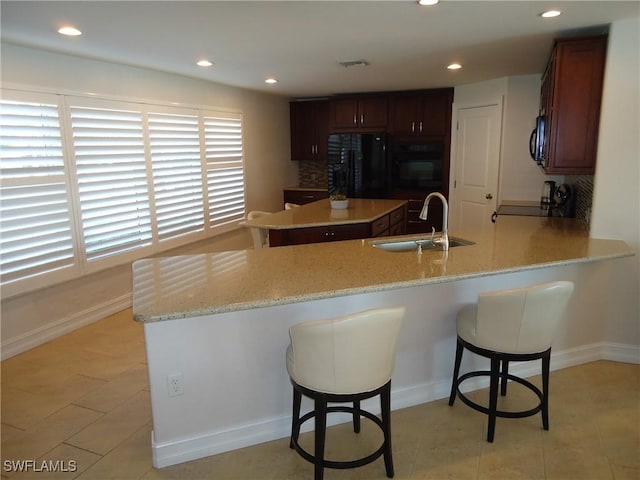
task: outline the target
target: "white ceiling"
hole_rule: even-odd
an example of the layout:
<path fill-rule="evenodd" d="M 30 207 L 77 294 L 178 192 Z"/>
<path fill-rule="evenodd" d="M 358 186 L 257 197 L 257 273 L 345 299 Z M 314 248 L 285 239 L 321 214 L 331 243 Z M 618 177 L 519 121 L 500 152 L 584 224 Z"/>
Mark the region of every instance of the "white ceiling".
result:
<path fill-rule="evenodd" d="M 1 0 L 1 37 L 4 42 L 154 69 L 246 88 L 271 92 L 289 97 L 318 96 L 339 93 L 430 88 L 457 85 L 512 75 L 542 73 L 554 37 L 581 34 L 585 28 L 596 31 L 616 20 L 640 15 L 640 1 L 472 1 L 442 0 L 436 7 L 421 7 L 413 0 L 365 1 L 226 1 L 69 1 L 13 1 Z M 65 37 L 56 33 L 59 27 L 69 22 L 84 32 L 81 37 Z M 564 13 L 555 19 L 543 19 L 538 14 L 549 8 L 561 9 Z M 366 59 L 371 66 L 344 68 L 339 62 Z M 216 64 L 206 69 L 196 66 L 195 61 L 206 56 Z M 446 65 L 455 61 L 465 67 L 455 72 L 447 70 Z M 263 80 L 271 75 L 279 80 L 275 85 L 266 85 Z"/>

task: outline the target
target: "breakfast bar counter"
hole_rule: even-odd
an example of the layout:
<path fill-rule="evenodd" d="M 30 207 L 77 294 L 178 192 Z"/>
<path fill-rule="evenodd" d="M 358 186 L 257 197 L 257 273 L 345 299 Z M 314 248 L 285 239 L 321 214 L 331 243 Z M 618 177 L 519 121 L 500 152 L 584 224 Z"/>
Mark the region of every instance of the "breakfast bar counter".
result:
<path fill-rule="evenodd" d="M 525 286 L 560 279 L 573 281 L 576 289 L 565 318 L 554 339 L 551 370 L 605 358 L 618 360 L 634 353 L 634 348 L 603 342 L 611 290 L 616 287 L 616 266 L 625 266 L 633 252 L 623 241 L 590 238 L 573 219 L 499 216 L 497 223 L 477 232 L 452 232 L 455 236 L 475 243 L 451 248 L 448 252 L 435 250 L 392 252 L 373 247 L 372 242 L 388 241 L 390 237 L 146 259 L 134 262 L 134 317 L 144 328 L 153 422 L 152 444 L 153 464 L 158 468 L 288 436 L 291 423 L 291 387 L 284 363 L 290 327 L 299 322 L 337 317 L 368 309 L 395 306 L 406 306 L 406 316 L 399 336 L 392 385 L 392 410 L 448 397 L 456 342 L 455 315 L 464 304 L 474 302 L 480 292 Z M 526 369 L 528 364 L 513 366 L 513 373 L 524 378 L 540 372 Z M 464 363 L 475 370 L 486 367 L 470 355 Z M 178 378 L 182 388 L 178 393 L 167 386 Z M 340 417 L 329 420 L 330 424 L 347 420 Z M 470 388 L 485 387 L 479 382 Z"/>
<path fill-rule="evenodd" d="M 139 260 L 134 263 L 134 318 L 143 323 L 251 309 L 363 293 L 453 281 L 476 277 L 616 258 L 634 254 L 623 241 L 589 238 L 584 229 L 573 219 L 511 216 L 499 218 L 496 224 L 482 232 L 462 232 L 455 235 L 475 244 L 451 248 L 448 253 L 436 250 L 396 253 L 374 248 L 371 239 L 301 245 L 264 249 L 202 254 L 185 257 L 162 257 Z"/>

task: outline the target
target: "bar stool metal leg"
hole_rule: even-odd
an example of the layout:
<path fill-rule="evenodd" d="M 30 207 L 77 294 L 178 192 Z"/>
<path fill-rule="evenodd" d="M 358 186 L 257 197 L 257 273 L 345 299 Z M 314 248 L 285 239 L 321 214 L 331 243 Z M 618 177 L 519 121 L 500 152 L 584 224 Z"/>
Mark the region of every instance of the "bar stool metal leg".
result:
<path fill-rule="evenodd" d="M 452 406 L 454 403 L 458 386 L 458 381 L 461 362 L 463 354 L 464 348 L 462 344 L 458 338 L 456 349 L 454 370 L 451 391 L 449 401 L 449 406 Z"/>
<path fill-rule="evenodd" d="M 542 358 L 542 405 L 541 410 L 544 430 L 549 430 L 548 400 L 549 396 L 548 392 L 549 386 L 550 355 L 550 349 Z"/>
<path fill-rule="evenodd" d="M 500 376 L 499 370 L 500 364 L 500 359 L 493 357 L 495 358 L 491 358 L 490 391 L 489 416 L 487 438 L 487 442 L 493 442 L 494 436 L 497 413 L 497 407 L 498 387 Z"/>
<path fill-rule="evenodd" d="M 390 409 L 390 384 L 385 387 L 380 397 L 381 401 L 381 415 L 382 419 L 385 445 L 383 454 L 386 472 L 388 478 L 392 478 L 394 475 L 394 469 L 392 455 Z"/>
<path fill-rule="evenodd" d="M 314 470 L 314 480 L 323 480 L 324 464 L 324 457 L 326 430 L 327 402 L 325 398 L 321 397 L 315 399 L 315 448 L 314 453 L 315 457 Z"/>

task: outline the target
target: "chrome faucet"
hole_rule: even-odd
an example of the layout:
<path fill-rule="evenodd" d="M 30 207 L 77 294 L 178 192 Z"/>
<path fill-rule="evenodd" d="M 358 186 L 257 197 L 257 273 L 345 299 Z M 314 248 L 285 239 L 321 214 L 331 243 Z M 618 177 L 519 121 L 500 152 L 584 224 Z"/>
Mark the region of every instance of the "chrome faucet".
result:
<path fill-rule="evenodd" d="M 420 220 L 427 220 L 429 202 L 433 197 L 437 197 L 441 200 L 443 208 L 442 233 L 440 239 L 431 240 L 434 244 L 441 245 L 444 251 L 448 251 L 449 247 L 448 230 L 448 204 L 444 195 L 438 192 L 432 192 L 426 198 L 422 210 L 419 216 Z"/>

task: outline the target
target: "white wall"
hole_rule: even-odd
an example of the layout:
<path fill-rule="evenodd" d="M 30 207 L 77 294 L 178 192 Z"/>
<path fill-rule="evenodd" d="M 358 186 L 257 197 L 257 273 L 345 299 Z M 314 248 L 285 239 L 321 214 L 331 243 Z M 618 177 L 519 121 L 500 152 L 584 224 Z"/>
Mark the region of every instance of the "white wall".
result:
<path fill-rule="evenodd" d="M 502 146 L 501 157 L 500 192 L 500 200 L 516 200 L 539 201 L 544 180 L 551 180 L 561 184 L 564 180 L 564 176 L 558 175 L 546 175 L 543 170 L 532 159 L 529 153 L 529 137 L 534 128 L 539 106 L 541 75 L 536 74 L 523 76 L 507 77 L 507 91 L 504 108 Z"/>
<path fill-rule="evenodd" d="M 88 93 L 124 99 L 141 99 L 165 103 L 174 102 L 187 105 L 203 105 L 244 113 L 244 146 L 248 210 L 255 209 L 276 211 L 282 208 L 282 188 L 297 182 L 297 164 L 290 161 L 289 132 L 289 110 L 287 98 L 150 70 L 80 58 L 11 45 L 2 44 L 2 62 L 1 79 L 3 88 L 19 86 L 68 93 Z M 73 329 L 131 305 L 131 267 L 127 265 L 29 294 L 2 301 L 2 357 L 6 358 Z M 208 250 L 244 248 L 251 244 L 247 232 L 243 229 L 221 236 L 215 244 L 205 245 Z"/>
<path fill-rule="evenodd" d="M 565 180 L 563 175 L 546 175 L 543 171 L 530 157 L 528 147 L 530 134 L 534 127 L 538 110 L 540 90 L 540 74 L 520 76 L 507 77 L 456 87 L 454 95 L 454 109 L 485 105 L 498 102 L 502 98 L 503 105 L 502 134 L 500 152 L 500 164 L 498 205 L 505 201 L 539 201 L 543 183 L 546 179 L 561 183 Z M 452 158 L 451 172 L 455 171 L 455 158 Z M 455 143 L 455 128 L 452 137 L 452 143 Z"/>
<path fill-rule="evenodd" d="M 636 251 L 636 256 L 626 260 L 616 271 L 609 286 L 610 294 L 609 307 L 606 324 L 606 339 L 611 342 L 628 343 L 640 345 L 640 156 L 640 30 L 640 17 L 616 22 L 612 25 L 609 37 L 597 158 L 591 228 L 591 234 L 597 237 L 622 239 Z"/>

